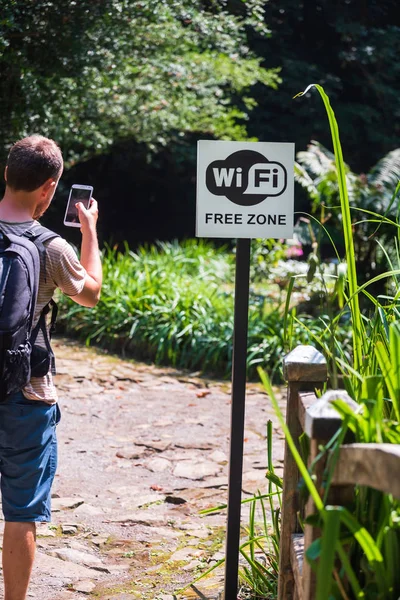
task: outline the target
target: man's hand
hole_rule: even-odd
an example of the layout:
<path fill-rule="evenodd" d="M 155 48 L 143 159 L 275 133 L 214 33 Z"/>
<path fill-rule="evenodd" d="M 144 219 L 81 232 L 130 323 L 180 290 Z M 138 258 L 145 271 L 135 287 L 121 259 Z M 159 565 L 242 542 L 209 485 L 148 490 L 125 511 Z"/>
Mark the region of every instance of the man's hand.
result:
<path fill-rule="evenodd" d="M 79 202 L 76 205 L 78 212 L 78 216 L 81 226 L 81 230 L 83 235 L 87 232 L 91 231 L 92 232 L 96 230 L 96 226 L 98 218 L 98 205 L 97 201 L 93 198 L 91 198 L 90 205 L 88 209 L 84 207 L 83 203 Z"/>

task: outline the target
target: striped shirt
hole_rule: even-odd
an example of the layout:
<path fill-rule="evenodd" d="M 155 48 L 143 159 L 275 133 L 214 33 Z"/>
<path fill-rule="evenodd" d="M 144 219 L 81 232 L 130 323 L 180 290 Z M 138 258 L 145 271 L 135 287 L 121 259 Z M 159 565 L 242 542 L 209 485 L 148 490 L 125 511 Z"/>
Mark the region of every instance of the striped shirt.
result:
<path fill-rule="evenodd" d="M 40 277 L 37 302 L 34 318 L 34 325 L 37 323 L 42 310 L 52 298 L 55 291 L 58 287 L 66 296 L 73 296 L 79 294 L 83 289 L 85 283 L 86 271 L 80 263 L 75 251 L 65 239 L 58 237 L 45 243 L 46 251 L 46 277 L 42 271 Z M 30 382 L 23 390 L 24 396 L 29 399 L 43 401 L 53 405 L 58 399 L 51 371 L 44 377 L 31 378 Z M 0 220 L 0 227 L 5 233 L 22 234 L 38 221 L 33 220 L 19 223 L 13 223 Z M 44 346 L 43 335 L 41 340 L 38 335 L 37 344 Z"/>

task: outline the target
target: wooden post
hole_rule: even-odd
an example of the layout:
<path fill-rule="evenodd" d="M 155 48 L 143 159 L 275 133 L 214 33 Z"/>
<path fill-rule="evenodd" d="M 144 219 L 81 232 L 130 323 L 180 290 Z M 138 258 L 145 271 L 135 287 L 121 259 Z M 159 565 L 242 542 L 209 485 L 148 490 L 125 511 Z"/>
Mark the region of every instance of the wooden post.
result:
<path fill-rule="evenodd" d="M 299 412 L 298 399 L 300 389 L 313 389 L 327 379 L 327 367 L 323 355 L 310 346 L 299 346 L 284 358 L 284 375 L 288 383 L 288 393 L 286 413 L 286 423 L 296 443 L 302 432 L 298 416 Z M 282 505 L 278 591 L 278 600 L 292 600 L 294 593 L 294 582 L 290 559 L 291 551 L 291 536 L 298 530 L 297 515 L 297 498 L 298 470 L 286 441 L 285 448 Z"/>
<path fill-rule="evenodd" d="M 327 442 L 338 430 L 342 424 L 342 420 L 339 414 L 330 403 L 335 399 L 342 399 L 354 410 L 358 407 L 357 403 L 351 399 L 345 391 L 341 390 L 333 390 L 325 393 L 320 399 L 307 409 L 305 419 L 305 433 L 310 437 L 310 446 L 309 467 L 316 458 L 319 452 L 319 447 Z M 307 560 L 304 557 L 302 577 L 303 597 L 306 600 L 313 600 L 315 597 L 316 583 L 316 576 Z M 313 470 L 314 481 L 319 492 L 322 496 L 322 490 L 323 476 L 326 460 L 318 460 Z M 304 553 L 312 542 L 320 536 L 320 532 L 318 528 L 314 526 L 306 524 L 304 534 Z M 315 513 L 315 504 L 310 496 L 306 504 L 305 511 L 305 518 Z"/>
<path fill-rule="evenodd" d="M 353 489 L 355 485 L 368 486 L 394 496 L 395 498 L 400 499 L 400 480 L 397 474 L 400 473 L 400 444 L 378 443 L 356 443 L 348 445 L 342 445 L 340 451 L 333 476 L 332 485 L 341 490 L 350 484 Z"/>

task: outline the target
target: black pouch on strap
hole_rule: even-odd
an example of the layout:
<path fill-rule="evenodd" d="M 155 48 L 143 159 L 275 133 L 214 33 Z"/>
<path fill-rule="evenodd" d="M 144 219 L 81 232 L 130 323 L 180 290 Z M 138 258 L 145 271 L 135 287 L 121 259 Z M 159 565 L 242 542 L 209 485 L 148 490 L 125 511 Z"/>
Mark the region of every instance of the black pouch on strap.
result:
<path fill-rule="evenodd" d="M 49 351 L 46 348 L 36 345 L 32 347 L 31 358 L 31 377 L 43 377 L 47 375 L 50 370 L 52 358 Z"/>
<path fill-rule="evenodd" d="M 58 310 L 55 301 L 51 301 L 43 310 L 37 324 L 32 332 L 31 341 L 32 346 L 31 359 L 31 377 L 43 377 L 47 375 L 50 370 L 54 376 L 56 374 L 55 365 L 55 358 L 51 347 L 46 325 L 46 316 L 52 307 L 52 313 L 50 327 L 50 337 L 55 328 L 55 323 Z M 45 344 L 45 348 L 35 343 L 39 331 L 42 331 Z"/>

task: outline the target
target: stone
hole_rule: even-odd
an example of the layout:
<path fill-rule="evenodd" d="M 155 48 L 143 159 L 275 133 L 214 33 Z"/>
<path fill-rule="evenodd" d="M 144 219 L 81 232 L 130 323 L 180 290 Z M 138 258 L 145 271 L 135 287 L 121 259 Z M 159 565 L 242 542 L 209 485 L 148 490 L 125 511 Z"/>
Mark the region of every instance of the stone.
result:
<path fill-rule="evenodd" d="M 207 450 L 212 450 L 215 446 L 215 445 L 209 442 L 199 442 L 192 441 L 188 442 L 175 442 L 175 447 L 185 449 Z"/>
<path fill-rule="evenodd" d="M 227 464 L 228 460 L 227 456 L 223 451 L 219 450 L 214 450 L 208 457 L 208 459 L 216 462 L 220 464 Z"/>
<path fill-rule="evenodd" d="M 106 544 L 109 539 L 110 536 L 105 534 L 103 535 L 97 535 L 92 539 L 92 543 L 99 548 Z"/>
<path fill-rule="evenodd" d="M 56 537 L 56 531 L 57 527 L 53 525 L 47 523 L 43 523 L 39 524 L 39 522 L 36 526 L 36 534 L 38 538 L 43 537 Z"/>
<path fill-rule="evenodd" d="M 204 488 L 211 488 L 220 489 L 227 488 L 228 484 L 228 477 L 227 475 L 224 475 L 220 476 L 212 477 L 204 481 L 197 483 L 197 487 Z"/>
<path fill-rule="evenodd" d="M 203 539 L 210 535 L 211 535 L 212 532 L 205 528 L 203 529 L 197 529 L 191 530 L 185 535 L 200 539 Z"/>
<path fill-rule="evenodd" d="M 118 594 L 110 596 L 106 596 L 101 600 L 133 600 L 139 596 L 125 593 L 120 593 L 122 594 Z"/>
<path fill-rule="evenodd" d="M 102 567 L 102 563 L 101 559 L 94 555 L 88 553 L 74 548 L 59 548 L 61 549 L 56 549 L 49 553 L 50 555 L 62 560 L 92 568 L 95 567 Z"/>
<path fill-rule="evenodd" d="M 214 561 L 217 562 L 225 558 L 225 552 L 221 550 L 215 553 L 210 560 L 210 561 Z"/>
<path fill-rule="evenodd" d="M 51 577 L 58 579 L 67 583 L 77 579 L 90 578 L 98 579 L 96 574 L 95 576 L 93 570 L 80 564 L 69 562 L 52 555 L 37 551 L 36 553 L 33 571 L 34 576 L 37 575 Z"/>
<path fill-rule="evenodd" d="M 175 530 L 171 527 L 164 527 L 152 526 L 151 529 L 151 534 L 158 538 L 159 540 L 166 539 L 176 540 L 177 539 L 183 535 L 181 532 Z"/>
<path fill-rule="evenodd" d="M 165 502 L 168 503 L 176 505 L 184 504 L 188 501 L 187 500 L 181 497 L 169 495 L 165 497 Z"/>
<path fill-rule="evenodd" d="M 85 516 L 89 516 L 103 514 L 106 512 L 106 509 L 102 507 L 98 506 L 94 506 L 90 504 L 86 503 L 83 503 L 77 507 L 74 511 L 74 515 L 81 517 Z"/>
<path fill-rule="evenodd" d="M 171 465 L 170 461 L 164 458 L 159 457 L 155 457 L 145 462 L 145 467 L 152 472 L 163 472 L 167 470 L 171 467 Z"/>
<path fill-rule="evenodd" d="M 117 486 L 110 486 L 107 488 L 107 492 L 110 492 L 120 497 L 125 495 L 129 496 L 133 496 L 143 491 L 143 488 L 138 486 L 128 485 L 119 485 Z"/>
<path fill-rule="evenodd" d="M 161 496 L 153 492 L 152 494 L 150 491 L 147 493 L 141 493 L 136 495 L 130 496 L 131 495 L 120 497 L 118 500 L 118 510 L 117 514 L 121 514 L 121 511 L 127 512 L 133 511 L 140 508 L 149 509 L 152 505 L 161 504 L 163 500 L 163 496 Z M 116 513 L 115 507 L 111 513 L 112 515 Z"/>
<path fill-rule="evenodd" d="M 73 548 L 76 550 L 82 551 L 83 552 L 87 552 L 88 550 L 88 546 L 85 544 L 84 544 L 76 538 L 73 538 L 69 541 L 68 546 L 69 548 Z"/>
<path fill-rule="evenodd" d="M 196 559 L 190 562 L 182 567 L 183 571 L 195 571 L 196 567 L 198 567 L 199 563 L 200 562 Z"/>
<path fill-rule="evenodd" d="M 52 512 L 58 512 L 62 510 L 73 509 L 78 507 L 84 503 L 84 499 L 77 497 L 65 497 L 63 498 L 52 498 L 51 503 Z"/>
<path fill-rule="evenodd" d="M 205 555 L 205 551 L 197 549 L 190 547 L 185 547 L 173 553 L 168 560 L 168 562 L 177 562 L 190 560 L 194 558 L 200 558 Z"/>
<path fill-rule="evenodd" d="M 136 447 L 137 446 L 144 446 L 148 448 L 152 449 L 158 452 L 162 452 L 168 449 L 172 442 L 168 441 L 162 440 L 157 440 L 155 441 L 149 441 L 135 442 Z"/>
<path fill-rule="evenodd" d="M 267 481 L 265 476 L 265 472 L 260 470 L 254 470 L 243 473 L 242 490 L 243 492 L 249 494 L 253 494 L 258 492 L 258 490 L 262 491 L 267 489 Z"/>
<path fill-rule="evenodd" d="M 201 480 L 209 476 L 213 476 L 217 475 L 221 468 L 220 466 L 213 462 L 182 461 L 176 465 L 173 473 L 176 477 L 180 477 L 195 480 Z"/>
<path fill-rule="evenodd" d="M 68 361 L 59 365 L 65 371 L 60 377 L 62 410 L 66 411 L 66 421 L 58 431 L 62 454 L 54 488 L 59 498 L 53 521 L 56 531 L 45 526 L 50 535 L 38 538 L 38 566 L 35 565 L 30 590 L 38 600 L 82 600 L 99 595 L 104 600 L 175 600 L 173 590 L 196 578 L 200 562 L 206 570 L 205 560 L 215 553 L 215 544 L 224 537 L 226 526 L 226 510 L 201 517 L 200 509 L 221 505 L 226 503 L 228 479 L 226 461 L 229 456 L 229 401 L 223 393 L 224 384 L 218 385 L 200 378 L 194 387 L 189 383 L 176 383 L 176 377 L 191 378 L 191 374 L 120 360 L 68 341 L 58 355 L 67 354 Z M 247 416 L 247 430 L 254 431 L 244 446 L 244 487 L 250 481 L 252 492 L 267 485 L 253 475 L 265 467 L 265 423 L 270 417 L 277 426 L 277 420 L 270 409 L 267 415 L 263 410 L 267 404 L 266 395 L 250 396 L 251 410 Z M 223 568 L 219 568 L 221 575 L 213 582 L 201 580 L 182 594 L 185 600 L 203 598 L 216 600 L 223 587 Z M 49 555 L 53 550 L 66 548 L 80 552 L 89 564 L 88 556 L 102 559 L 98 566 L 87 566 Z M 274 465 L 283 455 L 283 443 L 275 430 L 273 451 Z M 71 374 L 76 362 L 85 367 L 88 378 L 73 379 Z M 213 392 L 202 399 L 196 398 L 196 391 L 207 389 Z M 168 582 L 160 575 L 163 563 L 170 574 Z M 61 535 L 62 527 L 71 527 L 70 534 Z M 209 566 L 215 566 L 218 553 Z M 205 553 L 198 557 L 192 554 L 199 551 Z M 178 505 L 175 499 L 187 501 Z M 172 562 L 166 562 L 170 556 L 175 556 Z M 248 522 L 246 512 L 242 522 Z"/>
<path fill-rule="evenodd" d="M 78 529 L 77 527 L 72 525 L 62 524 L 61 527 L 62 534 L 67 535 L 72 535 L 77 533 Z"/>
<path fill-rule="evenodd" d="M 148 448 L 144 446 L 134 449 L 130 448 L 126 449 L 119 449 L 116 453 L 116 457 L 118 458 L 122 458 L 130 460 L 134 460 L 138 459 L 142 457 L 148 453 Z"/>
<path fill-rule="evenodd" d="M 71 589 L 78 592 L 86 594 L 90 594 L 95 588 L 96 584 L 92 581 L 88 579 L 86 580 L 82 580 L 72 584 Z"/>
<path fill-rule="evenodd" d="M 114 523 L 118 523 L 123 525 L 127 525 L 131 524 L 134 525 L 139 524 L 151 527 L 160 527 L 165 526 L 169 518 L 164 514 L 156 514 L 152 513 L 148 510 L 138 510 L 133 513 L 129 513 L 118 517 L 108 522 Z"/>
<path fill-rule="evenodd" d="M 183 495 L 187 501 L 196 501 L 202 499 L 214 498 L 217 494 L 219 496 L 218 492 L 213 488 L 207 489 L 209 488 L 195 488 L 191 489 L 186 489 Z M 219 504 L 219 500 L 215 503 Z"/>

